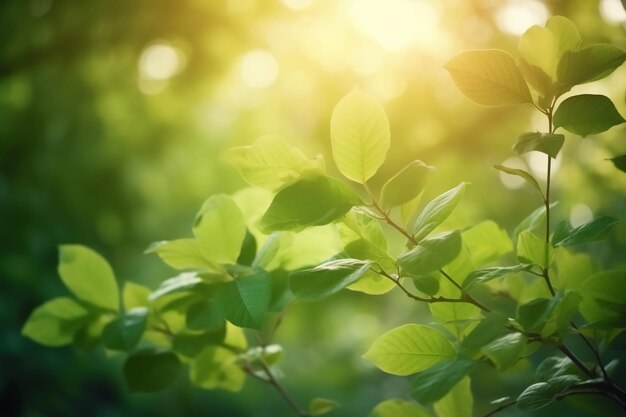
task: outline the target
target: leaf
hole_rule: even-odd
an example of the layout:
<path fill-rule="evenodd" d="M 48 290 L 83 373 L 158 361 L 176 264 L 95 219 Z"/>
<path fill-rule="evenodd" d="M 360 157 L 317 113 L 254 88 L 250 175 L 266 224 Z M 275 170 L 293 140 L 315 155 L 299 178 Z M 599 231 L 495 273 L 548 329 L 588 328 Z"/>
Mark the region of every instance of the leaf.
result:
<path fill-rule="evenodd" d="M 257 247 L 257 243 L 255 238 L 249 230 L 247 230 L 241 247 L 239 256 L 235 262 L 240 265 L 251 266 L 256 256 Z"/>
<path fill-rule="evenodd" d="M 621 66 L 626 58 L 626 52 L 620 48 L 610 44 L 598 44 L 576 51 L 569 51 L 564 54 L 558 66 L 557 74 L 559 83 L 568 89 L 573 86 L 590 82 L 601 79 L 607 76 L 620 66 Z"/>
<path fill-rule="evenodd" d="M 185 272 L 187 273 L 182 273 L 172 278 L 170 278 L 162 282 L 158 288 L 154 292 L 150 294 L 149 299 L 150 301 L 154 301 L 166 295 L 185 291 L 189 291 L 202 286 L 206 285 L 202 279 L 194 272 Z"/>
<path fill-rule="evenodd" d="M 614 105 L 608 97 L 601 95 L 584 94 L 570 97 L 565 100 L 559 105 L 554 114 L 553 122 L 555 128 L 562 127 L 570 132 L 584 137 L 591 134 L 599 134 L 609 129 L 614 126 L 625 122 L 624 118 L 619 114 Z"/>
<path fill-rule="evenodd" d="M 582 284 L 580 292 L 584 297 L 590 297 L 603 302 L 613 303 L 622 305 L 626 304 L 626 300 L 624 297 L 626 290 L 626 270 L 613 270 L 597 272 L 586 279 Z"/>
<path fill-rule="evenodd" d="M 124 363 L 123 372 L 127 387 L 132 392 L 154 392 L 162 390 L 173 384 L 179 372 L 180 366 L 180 362 L 177 356 L 173 352 L 165 351 L 144 350 L 131 354 Z"/>
<path fill-rule="evenodd" d="M 274 135 L 268 135 L 257 139 L 254 145 L 231 148 L 225 152 L 223 158 L 237 169 L 246 182 L 251 185 L 274 190 L 297 180 L 304 174 L 323 174 L 325 170 L 324 161 L 320 154 L 315 160 L 308 159 L 298 148 L 291 146 L 283 139 Z"/>
<path fill-rule="evenodd" d="M 206 200 L 197 215 L 194 223 L 193 230 L 201 254 L 208 262 L 221 264 L 235 263 L 239 255 L 246 232 L 246 226 L 242 212 L 231 197 L 223 194 L 218 194 L 210 197 Z"/>
<path fill-rule="evenodd" d="M 533 265 L 523 263 L 525 264 L 521 264 L 503 267 L 490 267 L 471 272 L 463 283 L 462 286 L 464 291 L 468 291 L 473 288 L 477 284 L 484 283 L 495 279 L 504 277 L 507 275 L 517 273 L 524 271 L 529 271 Z"/>
<path fill-rule="evenodd" d="M 559 291 L 553 299 L 537 298 L 533 299 L 526 303 L 518 307 L 517 316 L 517 321 L 526 332 L 537 331 L 542 329 L 560 301 L 563 299 L 563 293 Z"/>
<path fill-rule="evenodd" d="M 221 328 L 213 331 L 204 332 L 202 333 L 181 331 L 176 333 L 172 342 L 172 347 L 176 352 L 189 358 L 197 357 L 208 345 L 221 345 L 224 341 L 226 334 L 226 322 L 223 320 Z"/>
<path fill-rule="evenodd" d="M 344 250 L 347 255 L 351 258 L 376 262 L 380 267 L 386 271 L 394 271 L 396 266 L 395 261 L 391 259 L 386 250 L 386 239 L 382 243 L 383 249 L 365 238 L 359 238 L 345 245 Z M 388 292 L 395 287 L 395 283 L 383 276 L 370 269 L 354 283 L 347 287 L 349 290 L 363 292 L 367 294 L 383 294 Z"/>
<path fill-rule="evenodd" d="M 521 177 L 537 190 L 541 191 L 541 189 L 538 182 L 531 174 L 524 170 L 520 169 L 512 168 L 501 165 L 494 165 L 495 169 L 510 175 L 513 175 Z"/>
<path fill-rule="evenodd" d="M 517 143 L 514 145 L 513 150 L 520 155 L 533 151 L 538 151 L 550 156 L 552 158 L 556 158 L 564 142 L 564 135 L 560 134 L 545 134 L 538 132 L 526 132 L 519 137 Z"/>
<path fill-rule="evenodd" d="M 513 233 L 514 236 L 518 236 L 521 232 L 526 230 L 531 231 L 536 229 L 544 220 L 546 216 L 546 209 L 545 205 L 542 205 L 536 209 L 523 220 L 518 224 Z M 550 209 L 554 208 L 559 202 L 554 202 L 550 205 Z"/>
<path fill-rule="evenodd" d="M 216 269 L 215 265 L 205 259 L 201 252 L 199 243 L 197 239 L 179 239 L 170 241 L 160 241 L 152 243 L 144 253 L 157 253 L 160 258 L 168 265 L 176 269 L 182 270 L 191 269 Z"/>
<path fill-rule="evenodd" d="M 418 404 L 412 401 L 407 401 L 400 399 L 389 399 L 378 404 L 372 411 L 369 417 L 431 417 L 431 414 L 424 408 Z"/>
<path fill-rule="evenodd" d="M 462 232 L 462 236 L 463 244 L 469 251 L 472 263 L 476 266 L 495 261 L 504 255 L 513 251 L 513 244 L 506 231 L 490 219 L 479 223 Z"/>
<path fill-rule="evenodd" d="M 375 340 L 363 357 L 385 372 L 396 375 L 408 375 L 425 370 L 438 363 L 453 358 L 456 354 L 455 349 L 442 333 L 435 329 L 427 326 L 415 324 L 407 324 L 390 330 Z"/>
<path fill-rule="evenodd" d="M 612 228 L 617 224 L 618 220 L 614 218 L 606 216 L 600 216 L 587 223 L 579 226 L 571 230 L 557 236 L 556 231 L 553 240 L 552 244 L 556 247 L 561 246 L 571 246 L 603 240 L 607 238 Z"/>
<path fill-rule="evenodd" d="M 240 355 L 239 359 L 251 364 L 258 361 L 263 361 L 268 366 L 272 366 L 278 363 L 282 359 L 283 353 L 283 349 L 281 345 L 275 344 L 271 344 L 266 346 L 257 346 L 250 349 L 243 354 Z"/>
<path fill-rule="evenodd" d="M 505 51 L 497 50 L 476 50 L 461 53 L 448 62 L 445 67 L 450 73 L 457 87 L 469 98 L 479 104 L 487 106 L 496 106 L 526 103 L 532 103 L 530 92 L 515 62 L 514 58 Z"/>
<path fill-rule="evenodd" d="M 551 263 L 553 255 L 553 248 L 544 241 L 529 231 L 523 231 L 518 235 L 517 250 L 517 256 L 521 263 L 532 263 L 542 267 L 547 266 Z"/>
<path fill-rule="evenodd" d="M 576 371 L 576 368 L 573 362 L 567 357 L 557 357 L 553 356 L 545 359 L 538 365 L 535 371 L 535 379 L 539 381 L 546 381 L 553 377 L 559 376 Z"/>
<path fill-rule="evenodd" d="M 411 250 L 399 256 L 397 262 L 401 267 L 404 273 L 415 276 L 425 275 L 438 270 L 448 264 L 456 258 L 461 250 L 462 245 L 460 231 L 455 231 L 442 233 L 428 239 L 423 240 Z"/>
<path fill-rule="evenodd" d="M 416 289 L 421 292 L 428 295 L 434 296 L 439 291 L 440 287 L 439 280 L 431 275 L 420 275 L 422 276 L 413 277 L 413 283 Z"/>
<path fill-rule="evenodd" d="M 150 289 L 138 284 L 128 281 L 124 282 L 123 297 L 123 302 L 124 310 L 128 311 L 136 307 L 143 307 L 148 306 L 149 302 L 148 300 L 150 293 Z"/>
<path fill-rule="evenodd" d="M 446 220 L 456 207 L 464 192 L 466 183 L 461 183 L 456 187 L 447 191 L 434 199 L 426 205 L 416 220 L 414 227 L 414 237 L 419 242 L 435 229 L 438 226 Z"/>
<path fill-rule="evenodd" d="M 331 118 L 331 142 L 333 158 L 340 172 L 346 177 L 356 182 L 363 184 L 375 174 L 384 161 L 390 144 L 390 130 L 386 114 L 378 102 L 358 89 L 354 89 L 341 99 L 334 109 Z"/>
<path fill-rule="evenodd" d="M 420 404 L 429 404 L 439 400 L 447 394 L 472 370 L 475 365 L 474 361 L 463 359 L 456 359 L 456 360 L 439 363 L 420 373 L 416 377 L 413 384 L 411 393 L 413 398 Z"/>
<path fill-rule="evenodd" d="M 268 273 L 260 269 L 256 269 L 248 275 L 241 276 L 232 281 L 216 285 L 215 300 L 219 308 L 228 321 L 237 326 L 242 327 L 258 329 L 261 327 L 265 314 L 268 310 L 271 297 L 271 279 Z"/>
<path fill-rule="evenodd" d="M 384 209 L 390 209 L 403 204 L 409 202 L 421 194 L 434 168 L 423 163 L 422 161 L 417 160 L 410 163 L 385 183 L 382 188 L 381 193 L 381 204 Z"/>
<path fill-rule="evenodd" d="M 310 416 L 317 416 L 326 414 L 331 411 L 340 406 L 340 404 L 336 401 L 324 398 L 315 398 L 310 401 L 308 408 L 308 412 Z"/>
<path fill-rule="evenodd" d="M 434 404 L 434 409 L 438 417 L 472 417 L 473 403 L 473 396 L 471 390 L 469 377 L 464 377 L 446 396 Z"/>
<path fill-rule="evenodd" d="M 144 307 L 138 307 L 128 311 L 122 316 L 114 320 L 107 324 L 103 331 L 102 338 L 105 347 L 112 350 L 129 351 L 135 347 L 141 338 L 145 329 L 148 317 L 148 309 Z"/>
<path fill-rule="evenodd" d="M 614 163 L 615 167 L 623 172 L 626 172 L 626 155 L 622 155 L 611 158 L 609 159 Z"/>
<path fill-rule="evenodd" d="M 193 305 L 187 310 L 185 323 L 187 328 L 193 330 L 216 331 L 224 327 L 224 317 L 220 310 L 212 299 L 208 299 Z"/>
<path fill-rule="evenodd" d="M 471 351 L 480 348 L 497 339 L 505 328 L 508 322 L 508 320 L 506 316 L 498 312 L 490 312 L 485 317 L 463 340 L 461 343 L 461 348 L 465 351 Z"/>
<path fill-rule="evenodd" d="M 522 355 L 526 346 L 527 340 L 523 334 L 519 333 L 510 333 L 488 344 L 482 351 L 494 362 L 498 369 L 503 370 L 512 367 Z"/>
<path fill-rule="evenodd" d="M 210 346 L 205 349 L 190 363 L 189 370 L 190 378 L 193 384 L 205 389 L 222 389 L 227 391 L 236 392 L 240 391 L 244 384 L 245 380 L 245 374 L 238 364 L 238 358 L 236 354 L 224 348 L 215 346 Z"/>
<path fill-rule="evenodd" d="M 96 252 L 82 245 L 61 245 L 59 249 L 59 262 L 58 271 L 64 284 L 78 298 L 93 305 L 107 310 L 118 311 L 120 303 L 118 285 L 113 272 L 107 261 Z"/>
<path fill-rule="evenodd" d="M 282 189 L 274 198 L 270 206 L 260 221 L 261 230 L 266 233 L 282 230 L 300 231 L 308 227 L 328 224 L 336 220 L 349 211 L 351 207 L 362 203 L 359 197 L 348 187 L 335 179 L 324 176 L 318 176 L 313 178 L 305 178 L 293 184 Z"/>
<path fill-rule="evenodd" d="M 517 407 L 523 410 L 534 411 L 543 407 L 556 400 L 572 386 L 580 382 L 580 378 L 573 375 L 563 375 L 551 379 L 546 382 L 542 382 L 531 385 L 524 390 L 517 399 Z"/>
<path fill-rule="evenodd" d="M 354 259 L 337 259 L 325 263 L 311 269 L 296 271 L 290 275 L 289 286 L 293 294 L 298 298 L 304 300 L 318 300 L 336 293 L 350 284 L 354 283 L 366 274 L 371 266 L 371 262 Z"/>
<path fill-rule="evenodd" d="M 48 301 L 35 309 L 28 318 L 22 329 L 21 334 L 42 345 L 51 347 L 62 346 L 72 343 L 76 334 L 89 320 L 89 312 L 82 305 L 72 298 L 68 297 L 59 297 Z"/>

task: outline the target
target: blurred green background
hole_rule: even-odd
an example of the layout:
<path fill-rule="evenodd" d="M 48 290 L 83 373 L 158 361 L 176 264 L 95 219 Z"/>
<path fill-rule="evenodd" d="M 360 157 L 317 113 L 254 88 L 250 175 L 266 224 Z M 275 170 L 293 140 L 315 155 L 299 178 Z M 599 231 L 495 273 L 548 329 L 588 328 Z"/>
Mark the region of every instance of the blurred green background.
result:
<path fill-rule="evenodd" d="M 153 288 L 173 273 L 153 256 L 141 255 L 150 242 L 188 235 L 193 216 L 205 198 L 215 192 L 234 192 L 245 185 L 234 170 L 219 160 L 220 153 L 228 147 L 252 143 L 259 135 L 279 134 L 312 156 L 321 152 L 335 174 L 329 147 L 329 120 L 333 105 L 355 85 L 377 96 L 389 114 L 393 143 L 386 163 L 371 183 L 375 189 L 407 162 L 418 158 L 438 169 L 424 197 L 429 198 L 464 180 L 473 183 L 452 223 L 467 226 L 490 217 L 510 229 L 541 202 L 529 188 L 499 176 L 491 167 L 512 157 L 511 147 L 520 132 L 545 128 L 533 108 L 482 108 L 463 98 L 442 66 L 454 55 L 465 49 L 500 48 L 515 54 L 518 36 L 532 24 L 543 24 L 550 15 L 561 14 L 575 21 L 586 43 L 607 42 L 626 47 L 626 14 L 619 0 L 320 0 L 136 1 L 3 0 L 0 4 L 0 364 L 0 414 L 10 416 L 289 416 L 286 405 L 268 388 L 250 380 L 241 394 L 205 391 L 191 387 L 184 374 L 173 388 L 160 395 L 128 395 L 121 377 L 122 357 L 108 357 L 101 348 L 44 348 L 22 337 L 19 329 L 35 306 L 65 291 L 56 273 L 58 244 L 79 243 L 93 247 L 111 262 L 119 279 L 138 282 Z M 334 416 L 366 415 L 376 403 L 391 396 L 407 396 L 410 379 L 386 376 L 359 358 L 374 337 L 395 325 L 420 319 L 426 310 L 393 293 L 381 298 L 348 292 L 316 305 L 302 304 L 291 309 L 276 339 L 286 346 L 285 385 L 304 403 L 316 395 L 332 398 L 344 403 Z M 577 225 L 600 213 L 621 218 L 626 211 L 626 177 L 604 158 L 626 153 L 626 129 L 622 125 L 598 137 L 581 138 L 568 136 L 555 175 L 556 216 Z M 626 72 L 622 67 L 607 79 L 575 89 L 574 93 L 593 92 L 609 95 L 625 116 Z M 622 222 L 612 241 L 593 246 L 595 260 L 609 266 L 625 262 L 626 222 Z M 491 408 L 484 402 L 521 388 L 528 378 L 522 365 L 501 384 L 475 394 L 483 400 L 474 408 L 478 416 Z M 525 164 L 540 177 L 545 161 L 532 158 L 508 162 Z M 474 379 L 488 381 L 494 377 L 486 367 Z M 567 401 L 545 411 L 560 409 L 575 415 Z M 514 410 L 502 415 L 525 415 Z"/>

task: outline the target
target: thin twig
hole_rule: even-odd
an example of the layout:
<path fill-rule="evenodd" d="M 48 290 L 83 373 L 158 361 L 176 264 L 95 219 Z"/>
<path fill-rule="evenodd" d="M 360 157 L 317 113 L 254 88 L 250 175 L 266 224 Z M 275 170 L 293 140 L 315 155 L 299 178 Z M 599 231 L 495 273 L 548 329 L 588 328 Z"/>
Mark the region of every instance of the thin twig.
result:
<path fill-rule="evenodd" d="M 263 360 L 258 360 L 261 368 L 267 376 L 268 380 L 266 382 L 273 386 L 275 389 L 289 405 L 300 417 L 309 417 L 309 415 L 289 394 L 285 389 L 278 381 L 272 373 L 268 366 Z"/>
<path fill-rule="evenodd" d="M 501 405 L 497 408 L 493 410 L 487 414 L 484 415 L 484 417 L 488 417 L 492 416 L 505 409 L 516 404 L 518 400 L 514 400 L 507 403 L 505 403 Z"/>

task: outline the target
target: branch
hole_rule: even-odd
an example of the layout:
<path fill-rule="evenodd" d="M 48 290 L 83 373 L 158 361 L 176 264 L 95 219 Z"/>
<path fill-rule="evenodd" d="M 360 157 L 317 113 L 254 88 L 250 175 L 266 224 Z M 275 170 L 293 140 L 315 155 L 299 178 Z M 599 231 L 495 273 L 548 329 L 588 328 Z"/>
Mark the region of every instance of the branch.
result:
<path fill-rule="evenodd" d="M 518 400 L 514 400 L 507 403 L 505 403 L 500 406 L 487 414 L 484 415 L 484 417 L 488 417 L 492 416 L 501 411 L 507 408 L 516 404 Z"/>

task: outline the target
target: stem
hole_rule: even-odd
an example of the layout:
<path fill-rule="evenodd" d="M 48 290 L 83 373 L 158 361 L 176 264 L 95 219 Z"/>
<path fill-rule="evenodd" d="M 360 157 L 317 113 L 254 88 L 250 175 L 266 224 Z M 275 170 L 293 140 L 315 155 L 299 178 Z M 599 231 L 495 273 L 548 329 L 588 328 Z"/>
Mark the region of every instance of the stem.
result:
<path fill-rule="evenodd" d="M 303 417 L 309 417 L 309 415 L 289 394 L 285 389 L 278 381 L 272 373 L 266 363 L 262 360 L 260 360 L 259 363 L 262 369 L 267 376 L 267 380 L 260 378 L 269 384 L 275 389 L 294 411 L 298 416 Z"/>
<path fill-rule="evenodd" d="M 485 415 L 483 416 L 485 417 L 489 417 L 507 408 L 516 404 L 518 400 L 514 400 L 507 403 L 502 404 L 502 405 Z"/>
<path fill-rule="evenodd" d="M 589 378 L 592 379 L 596 378 L 596 375 L 580 361 L 574 353 L 569 350 L 563 343 L 557 347 Z"/>

